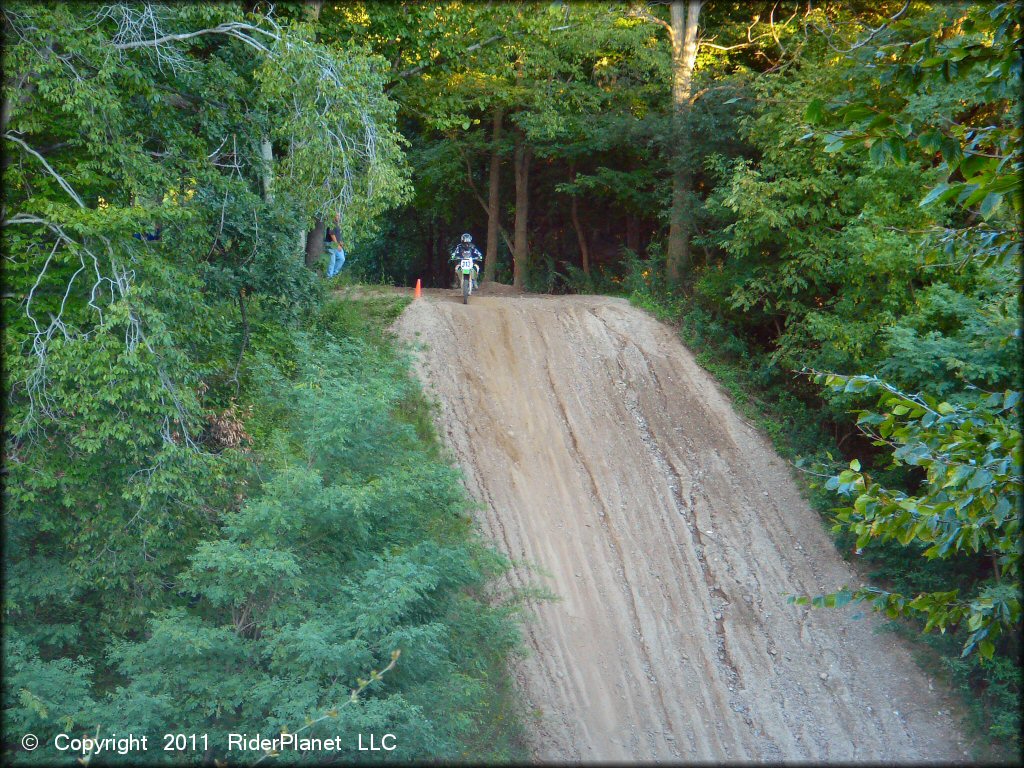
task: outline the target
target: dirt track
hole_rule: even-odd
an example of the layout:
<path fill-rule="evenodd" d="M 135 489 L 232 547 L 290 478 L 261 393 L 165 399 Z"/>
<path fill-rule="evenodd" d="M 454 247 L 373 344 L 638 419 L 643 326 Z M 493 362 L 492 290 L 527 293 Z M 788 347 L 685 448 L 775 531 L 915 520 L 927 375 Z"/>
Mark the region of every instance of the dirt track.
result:
<path fill-rule="evenodd" d="M 418 373 L 440 405 L 440 430 L 465 473 L 469 493 L 485 505 L 479 521 L 485 535 L 514 560 L 539 565 L 539 572 L 517 566 L 511 583 L 544 585 L 562 599 L 540 603 L 525 635 L 532 652 L 515 670 L 531 720 L 533 757 L 543 761 L 759 760 L 872 761 L 967 760 L 949 702 L 916 667 L 907 650 L 871 616 L 852 621 L 852 611 L 812 611 L 786 605 L 783 593 L 817 593 L 859 581 L 835 551 L 818 517 L 801 497 L 787 467 L 765 439 L 736 415 L 729 402 L 671 331 L 619 298 L 474 296 L 467 308 L 450 292 L 431 291 L 407 309 L 395 326 L 401 337 L 426 346 L 418 355 Z"/>

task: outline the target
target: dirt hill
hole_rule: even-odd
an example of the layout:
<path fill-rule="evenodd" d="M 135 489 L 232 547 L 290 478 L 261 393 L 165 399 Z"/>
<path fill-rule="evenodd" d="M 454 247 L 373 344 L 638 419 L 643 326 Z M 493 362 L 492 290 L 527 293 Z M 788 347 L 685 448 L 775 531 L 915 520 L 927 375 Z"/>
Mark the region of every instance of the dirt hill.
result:
<path fill-rule="evenodd" d="M 855 620 L 856 609 L 814 611 L 787 605 L 784 593 L 820 593 L 860 581 L 835 550 L 818 516 L 801 497 L 789 469 L 763 436 L 746 424 L 672 331 L 622 300 L 604 297 L 473 296 L 468 307 L 450 291 L 427 291 L 395 324 L 400 336 L 419 345 L 417 372 L 440 405 L 439 429 L 465 473 L 469 493 L 484 504 L 479 526 L 497 547 L 520 564 L 509 576 L 511 583 L 544 585 L 561 599 L 539 603 L 525 633 L 532 654 L 515 671 L 531 712 L 533 756 L 540 760 L 710 760 L 911 761 L 968 759 L 948 699 L 915 665 L 908 650 L 871 615 Z"/>

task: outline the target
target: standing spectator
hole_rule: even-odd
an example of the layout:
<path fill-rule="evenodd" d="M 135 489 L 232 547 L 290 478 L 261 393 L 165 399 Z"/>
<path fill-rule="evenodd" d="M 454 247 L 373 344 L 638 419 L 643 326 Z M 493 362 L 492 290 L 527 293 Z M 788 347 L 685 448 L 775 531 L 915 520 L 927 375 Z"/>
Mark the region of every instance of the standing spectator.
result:
<path fill-rule="evenodd" d="M 327 246 L 330 257 L 327 272 L 327 277 L 332 278 L 339 273 L 345 262 L 346 257 L 344 248 L 344 244 L 341 239 L 340 226 L 340 214 L 335 213 L 335 225 L 328 230 L 327 235 Z"/>

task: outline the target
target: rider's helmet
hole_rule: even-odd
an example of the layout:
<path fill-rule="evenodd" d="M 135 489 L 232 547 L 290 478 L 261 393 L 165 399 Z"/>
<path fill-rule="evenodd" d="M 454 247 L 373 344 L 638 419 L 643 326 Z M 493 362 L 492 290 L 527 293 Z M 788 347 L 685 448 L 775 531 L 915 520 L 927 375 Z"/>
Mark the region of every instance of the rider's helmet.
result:
<path fill-rule="evenodd" d="M 461 242 L 466 243 L 470 243 L 472 242 L 472 238 L 470 234 L 468 233 L 464 233 L 461 237 Z"/>

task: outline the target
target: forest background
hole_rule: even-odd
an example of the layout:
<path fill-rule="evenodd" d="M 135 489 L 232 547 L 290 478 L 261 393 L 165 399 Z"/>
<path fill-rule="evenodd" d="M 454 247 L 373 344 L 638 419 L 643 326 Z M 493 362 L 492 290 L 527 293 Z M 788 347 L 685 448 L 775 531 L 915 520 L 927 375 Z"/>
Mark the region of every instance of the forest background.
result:
<path fill-rule="evenodd" d="M 326 289 L 355 279 L 447 285 L 449 249 L 466 230 L 486 249 L 485 277 L 536 291 L 621 293 L 676 325 L 699 356 L 812 480 L 814 501 L 835 526 L 837 547 L 860 562 L 871 583 L 813 599 L 818 606 L 862 601 L 892 617 L 896 631 L 925 631 L 920 660 L 961 687 L 982 734 L 1005 750 L 1017 749 L 1020 633 L 1020 21 L 1013 3 L 676 3 L 292 3 L 96 5 L 9 3 L 3 9 L 5 496 L 4 754 L 25 759 L 12 735 L 76 730 L 341 733 L 402 729 L 404 759 L 521 759 L 522 739 L 504 664 L 517 647 L 516 618 L 530 594 L 502 594 L 493 579 L 509 564 L 473 535 L 469 504 L 432 431 L 429 408 L 385 330 L 401 299 L 339 299 Z M 324 222 L 340 212 L 350 263 L 332 286 L 322 279 Z"/>

